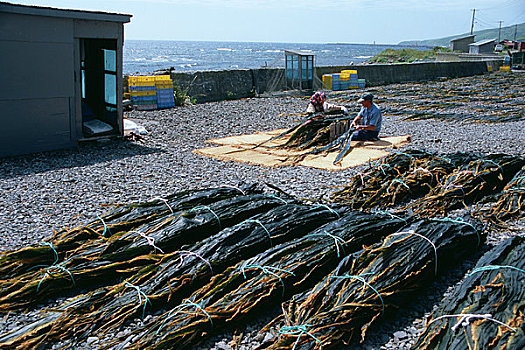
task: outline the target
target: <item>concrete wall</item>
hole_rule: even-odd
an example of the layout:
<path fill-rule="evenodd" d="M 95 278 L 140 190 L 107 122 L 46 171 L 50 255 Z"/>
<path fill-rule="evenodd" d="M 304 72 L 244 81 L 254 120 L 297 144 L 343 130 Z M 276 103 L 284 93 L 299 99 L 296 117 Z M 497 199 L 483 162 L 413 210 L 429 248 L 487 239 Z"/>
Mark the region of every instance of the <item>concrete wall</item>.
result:
<path fill-rule="evenodd" d="M 214 71 L 205 71 L 182 73 L 170 73 L 175 84 L 184 89 L 188 88 L 188 95 L 196 99 L 197 103 L 249 97 L 271 91 L 280 91 L 285 89 L 284 68 L 263 68 L 259 69 L 228 70 Z M 431 80 L 442 77 L 461 77 L 484 74 L 488 72 L 487 64 L 491 63 L 496 71 L 501 64 L 501 60 L 487 62 L 435 62 L 396 64 L 379 64 L 369 65 L 316 67 L 315 89 L 321 89 L 322 74 L 336 73 L 346 69 L 357 69 L 359 78 L 366 79 L 367 86 L 372 86 L 388 84 Z"/>

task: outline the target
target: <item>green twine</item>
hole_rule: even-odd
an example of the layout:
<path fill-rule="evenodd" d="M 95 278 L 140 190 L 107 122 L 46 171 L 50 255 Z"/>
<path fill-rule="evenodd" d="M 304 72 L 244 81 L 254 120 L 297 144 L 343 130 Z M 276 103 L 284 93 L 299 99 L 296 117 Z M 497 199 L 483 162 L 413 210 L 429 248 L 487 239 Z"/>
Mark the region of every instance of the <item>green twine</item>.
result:
<path fill-rule="evenodd" d="M 43 277 L 39 282 L 37 286 L 37 294 L 39 291 L 40 287 L 43 282 L 47 277 L 48 276 L 52 277 L 53 270 L 59 270 L 68 273 L 73 283 L 73 286 L 76 286 L 76 284 L 72 274 L 68 269 L 61 265 L 65 263 L 64 261 L 63 263 L 56 265 L 52 265 L 46 268 L 43 274 Z"/>
<path fill-rule="evenodd" d="M 186 299 L 179 305 L 171 310 L 168 314 L 155 334 L 156 336 L 161 331 L 165 324 L 171 317 L 176 315 L 181 311 L 186 308 L 190 307 L 194 307 L 199 310 L 203 312 L 206 315 L 210 322 L 213 327 L 213 323 L 212 319 L 208 313 L 204 310 L 203 305 L 203 300 L 199 303 L 195 303 L 191 301 L 188 299 Z M 172 316 L 172 314 L 175 310 L 175 312 Z"/>
<path fill-rule="evenodd" d="M 501 171 L 503 174 L 503 169 L 500 164 L 497 163 L 491 160 L 483 159 L 479 159 L 474 162 L 485 162 L 490 163 L 498 167 Z"/>
<path fill-rule="evenodd" d="M 103 233 L 102 234 L 103 237 L 106 237 L 106 232 L 108 232 L 111 236 L 111 233 L 109 229 L 109 228 L 105 222 L 101 217 L 97 215 L 97 218 L 103 223 L 104 229 Z"/>
<path fill-rule="evenodd" d="M 219 225 L 219 230 L 221 230 L 222 229 L 221 224 L 221 222 L 218 215 L 209 207 L 207 206 L 196 206 L 190 210 L 190 212 L 203 209 L 210 211 L 215 217 L 218 221 Z"/>
<path fill-rule="evenodd" d="M 480 235 L 477 229 L 471 224 L 463 220 L 462 218 L 452 219 L 448 217 L 444 217 L 446 218 L 431 218 L 431 220 L 445 222 L 450 222 L 464 224 L 469 226 L 474 229 L 477 235 L 478 242 L 478 246 L 480 245 L 481 241 Z"/>
<path fill-rule="evenodd" d="M 362 276 L 369 275 L 371 275 L 371 273 L 363 273 L 365 274 L 355 275 L 351 275 L 335 276 L 331 275 L 330 277 L 332 278 L 345 279 L 354 279 L 364 283 L 363 288 L 363 290 L 365 286 L 367 286 L 375 292 L 378 296 L 381 301 L 382 305 L 382 313 L 384 313 L 385 308 L 383 299 L 379 292 L 366 281 L 364 279 Z"/>
<path fill-rule="evenodd" d="M 139 300 L 139 305 L 137 306 L 137 310 L 142 304 L 142 296 L 143 296 L 145 301 L 144 302 L 142 319 L 145 315 L 145 311 L 148 301 L 151 305 L 151 303 L 149 300 L 149 299 L 145 293 L 141 291 L 140 287 L 134 285 L 128 282 L 125 282 L 125 287 L 129 287 L 135 289 L 137 292 Z"/>
<path fill-rule="evenodd" d="M 59 259 L 58 254 L 52 243 L 47 242 L 43 241 L 38 244 L 42 245 L 46 245 L 50 247 L 50 250 L 51 248 L 53 252 L 55 257 L 55 261 L 51 264 L 51 266 L 55 265 L 58 261 Z"/>
<path fill-rule="evenodd" d="M 318 204 L 317 206 L 312 209 L 316 209 L 320 207 L 323 207 L 327 209 L 332 213 L 334 214 L 339 218 L 340 218 L 340 214 L 335 211 L 335 210 L 324 204 Z"/>
<path fill-rule="evenodd" d="M 344 245 L 346 245 L 346 243 L 341 237 L 334 235 L 331 234 L 326 231 L 323 231 L 323 233 L 315 233 L 306 235 L 305 237 L 318 236 L 327 236 L 334 239 L 335 244 L 338 258 L 340 257 L 340 251 L 339 246 L 340 244 L 343 249 L 343 253 L 344 251 Z"/>
<path fill-rule="evenodd" d="M 270 240 L 270 245 L 273 246 L 271 235 L 270 233 L 262 223 L 258 220 L 257 220 L 247 219 L 249 220 L 245 220 L 245 222 L 252 222 L 260 225 L 266 232 Z"/>
<path fill-rule="evenodd" d="M 276 271 L 283 272 L 293 275 L 291 276 L 295 276 L 296 275 L 292 272 L 287 270 L 269 266 L 264 266 L 256 264 L 246 264 L 241 266 L 236 269 L 241 271 L 245 279 L 247 278 L 245 273 L 245 269 L 254 268 L 261 269 L 264 273 L 269 274 L 278 278 L 283 288 L 282 295 L 284 297 L 285 290 L 285 286 L 283 281 L 281 277 L 274 272 L 272 271 Z"/>
<path fill-rule="evenodd" d="M 407 222 L 407 220 L 398 216 L 394 215 L 391 213 L 387 211 L 384 211 L 379 209 L 375 209 L 370 212 L 378 214 L 386 215 L 390 216 L 391 219 L 395 219 L 405 221 L 403 222 Z"/>
<path fill-rule="evenodd" d="M 312 334 L 307 331 L 307 327 L 311 326 L 307 324 L 304 325 L 286 326 L 281 327 L 279 330 L 279 334 L 289 335 L 294 336 L 294 335 L 298 336 L 298 337 L 292 349 L 292 350 L 296 350 L 295 349 L 300 340 L 303 334 L 304 335 L 305 334 L 309 336 L 313 339 L 320 344 L 322 350 L 322 342 L 318 339 Z"/>
<path fill-rule="evenodd" d="M 478 272 L 488 271 L 492 270 L 501 269 L 506 269 L 504 268 L 512 269 L 525 273 L 525 270 L 513 266 L 507 265 L 486 265 L 488 266 L 484 266 L 476 268 L 468 275 L 470 276 Z"/>

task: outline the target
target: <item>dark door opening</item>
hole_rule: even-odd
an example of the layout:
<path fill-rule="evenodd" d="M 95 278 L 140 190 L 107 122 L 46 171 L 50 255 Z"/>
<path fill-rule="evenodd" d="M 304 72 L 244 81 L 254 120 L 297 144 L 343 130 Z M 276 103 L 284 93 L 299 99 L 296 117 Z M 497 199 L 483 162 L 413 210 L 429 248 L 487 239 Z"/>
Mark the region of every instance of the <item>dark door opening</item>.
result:
<path fill-rule="evenodd" d="M 84 137 L 90 137 L 117 134 L 119 134 L 119 128 L 117 106 L 117 58 L 116 54 L 117 46 L 117 40 L 111 39 L 80 39 L 80 45 L 82 97 L 82 121 Z"/>

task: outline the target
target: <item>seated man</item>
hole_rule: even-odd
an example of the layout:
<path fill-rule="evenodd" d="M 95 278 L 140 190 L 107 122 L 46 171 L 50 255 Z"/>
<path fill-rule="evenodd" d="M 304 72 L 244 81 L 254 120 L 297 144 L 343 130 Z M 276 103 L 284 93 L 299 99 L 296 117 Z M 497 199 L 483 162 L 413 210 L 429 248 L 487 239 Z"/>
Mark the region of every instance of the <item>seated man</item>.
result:
<path fill-rule="evenodd" d="M 318 112 L 330 112 L 339 110 L 343 112 L 343 114 L 348 115 L 348 111 L 346 107 L 333 104 L 327 102 L 326 96 L 324 92 L 319 91 L 314 93 L 311 97 L 308 105 L 306 113 L 311 114 Z"/>
<path fill-rule="evenodd" d="M 374 96 L 370 93 L 365 93 L 358 101 L 362 106 L 361 110 L 351 123 L 351 127 L 356 129 L 351 138 L 352 141 L 375 141 L 380 140 L 378 136 L 381 129 L 382 115 L 380 110 L 377 105 L 373 103 Z M 358 124 L 361 120 L 362 124 Z"/>

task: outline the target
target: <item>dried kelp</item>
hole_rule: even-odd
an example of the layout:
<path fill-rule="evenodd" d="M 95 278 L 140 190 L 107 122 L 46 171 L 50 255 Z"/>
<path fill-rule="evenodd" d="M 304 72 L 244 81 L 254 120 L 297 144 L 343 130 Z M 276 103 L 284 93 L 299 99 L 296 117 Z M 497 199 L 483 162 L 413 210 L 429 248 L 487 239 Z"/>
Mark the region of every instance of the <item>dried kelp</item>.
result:
<path fill-rule="evenodd" d="M 309 291 L 298 295 L 283 305 L 283 315 L 269 324 L 280 325 L 279 336 L 261 345 L 258 349 L 321 349 L 363 340 L 370 325 L 380 319 L 383 314 L 395 310 L 409 302 L 414 293 L 423 288 L 439 274 L 454 265 L 477 248 L 480 237 L 475 228 L 468 224 L 450 221 L 424 220 L 415 223 L 410 227 L 388 236 L 384 241 L 345 258 L 331 274 Z"/>
<path fill-rule="evenodd" d="M 50 266 L 60 261 L 66 260 L 68 256 L 79 250 L 85 251 L 89 245 L 98 246 L 108 238 L 115 234 L 132 231 L 146 223 L 151 222 L 172 213 L 183 211 L 201 205 L 206 205 L 221 200 L 241 195 L 251 194 L 259 192 L 254 185 L 248 185 L 241 188 L 227 187 L 183 191 L 163 198 L 154 198 L 148 202 L 119 205 L 107 213 L 88 223 L 71 229 L 64 229 L 58 232 L 49 240 L 42 242 L 38 245 L 29 246 L 13 251 L 5 251 L 0 254 L 0 280 L 12 278 L 29 270 L 39 265 Z"/>
<path fill-rule="evenodd" d="M 508 220 L 517 219 L 522 218 L 525 211 L 525 167 L 523 167 L 505 187 L 494 205 L 487 209 L 481 208 L 474 212 L 474 215 L 480 219 L 487 221 L 496 226 L 502 228 L 509 228 Z"/>
<path fill-rule="evenodd" d="M 441 303 L 440 308 L 427 319 L 425 330 L 413 347 L 419 350 L 428 349 L 457 350 L 470 349 L 474 350 L 497 349 L 525 349 L 525 323 L 524 319 L 525 301 L 525 239 L 521 237 L 514 237 L 495 247 L 484 255 L 462 283 L 457 286 Z"/>
<path fill-rule="evenodd" d="M 125 282 L 111 288 L 103 288 L 94 293 L 94 296 L 81 298 L 82 302 L 76 302 L 74 307 L 66 304 L 53 311 L 31 327 L 35 330 L 24 334 L 15 333 L 9 342 L 21 348 L 35 346 L 40 340 L 42 328 L 47 331 L 46 340 L 70 336 L 84 337 L 95 331 L 100 334 L 116 327 L 131 318 L 176 304 L 194 290 L 207 283 L 212 276 L 222 272 L 228 267 L 265 249 L 304 234 L 327 222 L 337 219 L 339 213 L 329 207 L 318 205 L 283 204 L 262 214 L 255 216 L 200 242 L 187 250 L 180 250 L 164 256 L 158 264 L 146 266 Z M 46 323 L 53 322 L 53 326 Z"/>
<path fill-rule="evenodd" d="M 77 250 L 65 261 L 56 261 L 52 264 L 33 269 L 18 277 L 0 283 L 0 310 L 15 309 L 28 306 L 45 299 L 61 295 L 74 288 L 90 289 L 96 287 L 102 283 L 106 284 L 110 281 L 115 284 L 137 272 L 141 267 L 159 261 L 159 257 L 148 257 L 152 253 L 169 253 L 181 249 L 182 245 L 195 243 L 212 235 L 227 227 L 235 225 L 257 214 L 266 212 L 272 208 L 283 205 L 282 199 L 261 194 L 242 195 L 212 203 L 208 206 L 199 206 L 181 213 L 174 212 L 145 224 L 134 230 L 121 235 L 115 234 L 103 241 L 93 241 L 88 247 L 82 246 L 84 250 Z"/>
<path fill-rule="evenodd" d="M 370 214 L 358 212 L 346 213 L 338 220 L 323 226 L 301 238 L 275 247 L 231 267 L 213 278 L 209 284 L 198 290 L 189 298 L 145 326 L 140 340 L 128 345 L 132 348 L 141 349 L 158 349 L 167 348 L 188 349 L 193 348 L 203 341 L 208 335 L 219 331 L 225 327 L 231 327 L 248 318 L 257 316 L 259 312 L 275 305 L 292 295 L 309 287 L 321 279 L 336 266 L 344 255 L 358 250 L 364 245 L 371 244 L 405 225 L 405 220 L 384 214 Z"/>
<path fill-rule="evenodd" d="M 350 206 L 354 209 L 368 209 L 389 206 L 393 206 L 408 200 L 418 198 L 427 194 L 440 183 L 445 176 L 453 172 L 459 162 L 474 159 L 474 155 L 460 153 L 443 156 L 435 155 L 422 151 L 411 150 L 404 152 L 398 152 L 381 158 L 362 172 L 353 177 L 350 183 L 331 195 L 331 201 Z"/>
<path fill-rule="evenodd" d="M 443 215 L 450 210 L 465 207 L 469 204 L 475 202 L 488 195 L 501 191 L 504 187 L 521 168 L 525 163 L 524 158 L 501 154 L 492 154 L 479 159 L 472 161 L 467 165 L 459 168 L 445 178 L 443 182 L 433 189 L 429 194 L 406 207 L 423 216 L 433 216 L 439 214 Z"/>

